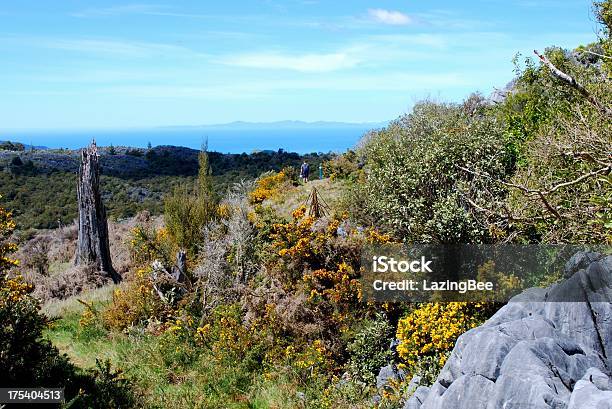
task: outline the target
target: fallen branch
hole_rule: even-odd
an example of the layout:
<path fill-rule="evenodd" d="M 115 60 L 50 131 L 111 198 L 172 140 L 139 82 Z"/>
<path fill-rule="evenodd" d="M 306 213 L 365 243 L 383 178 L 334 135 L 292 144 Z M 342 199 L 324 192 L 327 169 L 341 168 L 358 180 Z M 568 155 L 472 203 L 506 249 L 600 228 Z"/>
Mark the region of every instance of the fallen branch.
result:
<path fill-rule="evenodd" d="M 544 55 L 539 54 L 537 50 L 534 50 L 534 54 L 546 65 L 554 76 L 567 84 L 579 92 L 592 104 L 602 113 L 607 116 L 612 116 L 612 110 L 604 105 L 592 95 L 575 79 L 569 75 L 560 70 Z"/>

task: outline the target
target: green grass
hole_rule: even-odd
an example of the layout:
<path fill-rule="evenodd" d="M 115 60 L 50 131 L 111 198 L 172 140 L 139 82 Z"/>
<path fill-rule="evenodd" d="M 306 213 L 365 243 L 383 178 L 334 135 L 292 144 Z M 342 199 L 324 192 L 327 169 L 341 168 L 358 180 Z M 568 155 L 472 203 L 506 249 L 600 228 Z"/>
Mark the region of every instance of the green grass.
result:
<path fill-rule="evenodd" d="M 100 309 L 111 300 L 115 286 L 106 286 L 101 288 L 85 292 L 76 297 L 72 297 L 65 300 L 50 302 L 43 306 L 42 311 L 53 320 L 51 326 L 44 335 L 62 352 L 67 354 L 75 364 L 86 369 L 94 367 L 97 359 L 109 359 L 114 363 L 119 361 L 119 349 L 123 340 L 106 333 L 102 328 L 96 328 L 86 331 L 81 328 L 79 321 L 85 306 L 76 300 L 81 300 L 89 303 L 93 302 L 94 308 Z"/>
<path fill-rule="evenodd" d="M 156 336 L 135 329 L 126 333 L 105 330 L 100 324 L 85 329 L 78 323 L 85 308 L 77 299 L 90 303 L 99 311 L 111 301 L 113 292 L 118 286 L 109 285 L 65 300 L 52 302 L 43 306 L 43 311 L 55 320 L 44 335 L 77 365 L 84 368 L 94 367 L 97 359 L 109 359 L 114 368 L 120 368 L 135 384 L 137 389 L 143 396 L 145 408 L 186 408 L 271 409 L 300 408 L 302 403 L 297 396 L 297 386 L 286 382 L 266 380 L 259 371 L 252 371 L 240 362 L 220 362 L 214 359 L 211 352 L 203 348 L 199 349 L 169 333 Z M 97 324 L 102 323 L 98 316 Z"/>
<path fill-rule="evenodd" d="M 68 316 L 82 313 L 84 306 L 77 300 L 81 300 L 89 303 L 93 302 L 96 307 L 101 307 L 108 303 L 112 300 L 112 293 L 119 286 L 111 285 L 106 286 L 91 290 L 86 290 L 77 296 L 62 300 L 54 300 L 42 306 L 41 312 L 52 318 L 56 318 L 61 317 L 65 318 Z"/>

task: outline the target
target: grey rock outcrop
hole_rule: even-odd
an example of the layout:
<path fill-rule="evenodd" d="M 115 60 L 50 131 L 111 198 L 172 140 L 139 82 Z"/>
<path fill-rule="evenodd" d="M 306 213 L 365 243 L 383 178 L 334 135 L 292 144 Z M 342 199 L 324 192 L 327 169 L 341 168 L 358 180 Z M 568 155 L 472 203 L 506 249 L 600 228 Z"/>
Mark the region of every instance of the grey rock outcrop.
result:
<path fill-rule="evenodd" d="M 567 280 L 544 289 L 530 289 L 515 297 L 482 326 L 469 331 L 459 338 L 449 359 L 433 385 L 429 389 L 419 388 L 405 404 L 404 409 L 591 409 L 612 408 L 611 370 L 612 364 L 612 256 L 604 256 L 594 253 L 577 253 L 566 265 Z"/>
<path fill-rule="evenodd" d="M 376 385 L 378 389 L 384 388 L 388 386 L 392 382 L 397 382 L 405 380 L 405 372 L 394 365 L 390 364 L 380 369 L 379 373 L 376 378 Z"/>
<path fill-rule="evenodd" d="M 609 377 L 600 371 L 594 368 L 590 368 L 581 380 L 577 382 L 572 393 L 569 404 L 568 409 L 612 409 L 612 382 Z"/>

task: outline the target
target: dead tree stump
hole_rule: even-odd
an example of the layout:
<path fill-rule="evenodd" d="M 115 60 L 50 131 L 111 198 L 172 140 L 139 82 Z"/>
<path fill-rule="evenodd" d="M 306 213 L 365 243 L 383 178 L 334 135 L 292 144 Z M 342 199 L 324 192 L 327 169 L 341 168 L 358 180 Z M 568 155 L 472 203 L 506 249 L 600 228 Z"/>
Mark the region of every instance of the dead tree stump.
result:
<path fill-rule="evenodd" d="M 97 148 L 93 141 L 90 147 L 83 149 L 79 171 L 77 189 L 79 215 L 78 220 L 78 240 L 75 259 L 75 265 L 94 265 L 98 270 L 103 272 L 107 275 L 117 284 L 122 278 L 113 268 L 110 253 L 107 219 L 100 192 L 100 173 Z"/>

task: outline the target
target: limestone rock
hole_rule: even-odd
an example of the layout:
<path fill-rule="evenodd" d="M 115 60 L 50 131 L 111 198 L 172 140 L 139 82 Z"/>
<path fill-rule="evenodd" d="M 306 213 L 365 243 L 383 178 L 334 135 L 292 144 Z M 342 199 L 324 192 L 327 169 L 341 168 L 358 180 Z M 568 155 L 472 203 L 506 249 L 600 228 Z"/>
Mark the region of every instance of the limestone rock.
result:
<path fill-rule="evenodd" d="M 566 263 L 566 280 L 545 289 L 530 289 L 515 297 L 482 326 L 468 331 L 459 338 L 449 359 L 431 389 L 418 388 L 405 405 L 403 409 L 498 409 L 579 409 L 612 408 L 611 368 L 612 364 L 612 256 L 605 257 L 595 253 L 577 253 Z"/>

